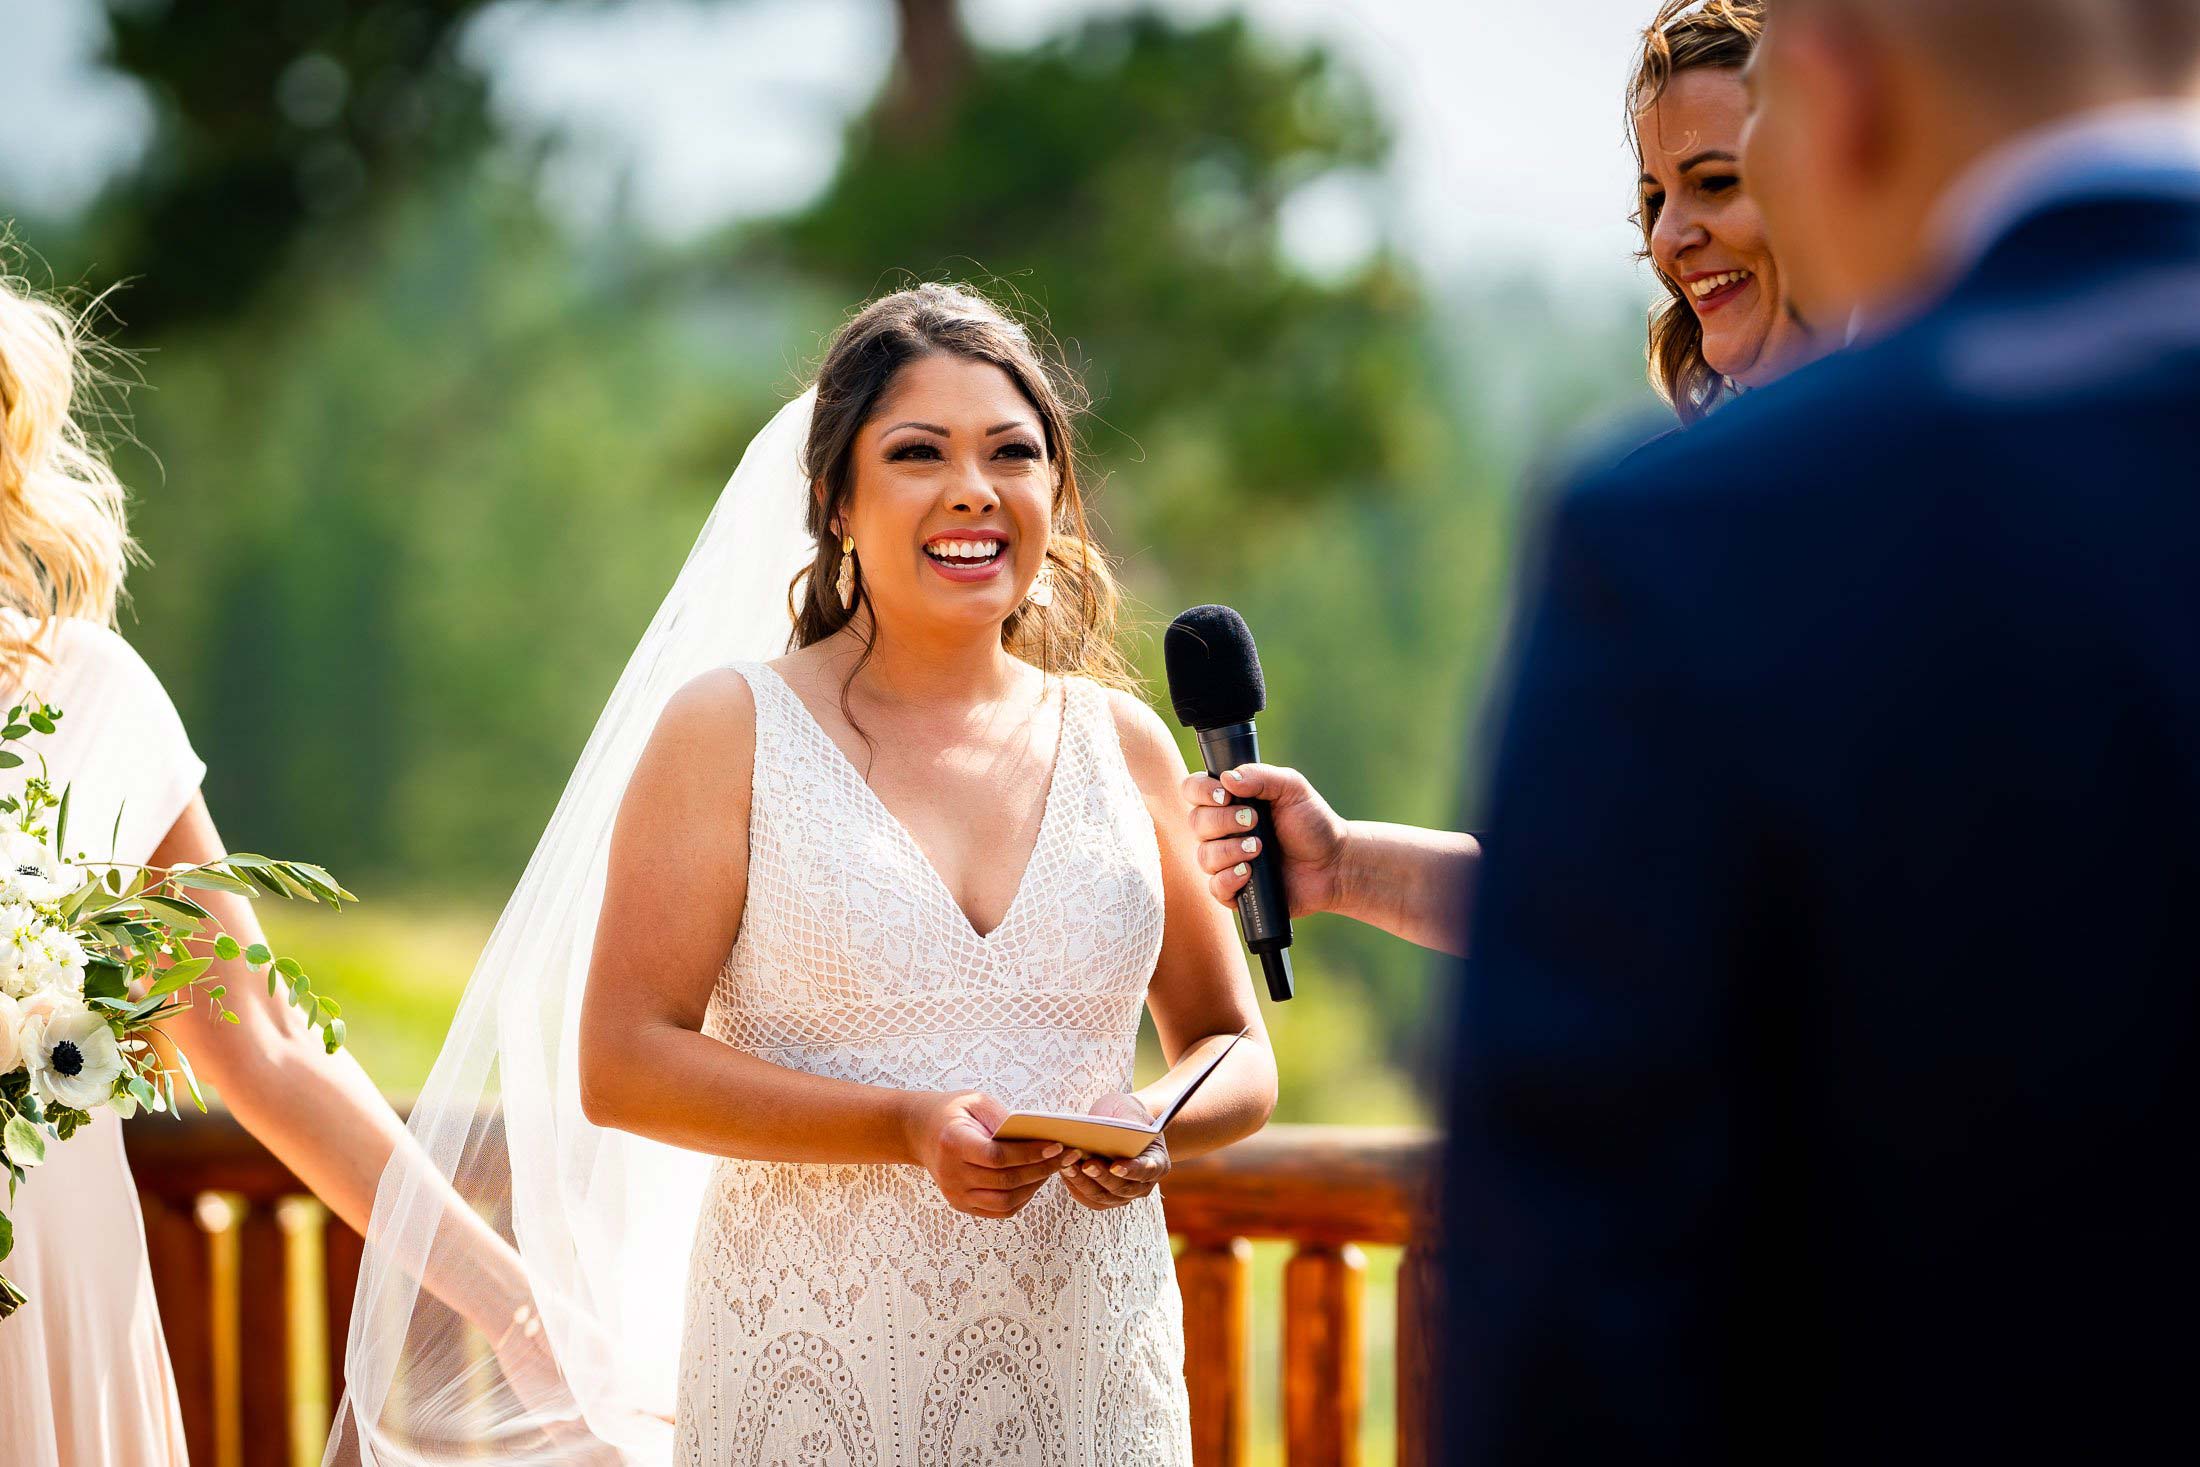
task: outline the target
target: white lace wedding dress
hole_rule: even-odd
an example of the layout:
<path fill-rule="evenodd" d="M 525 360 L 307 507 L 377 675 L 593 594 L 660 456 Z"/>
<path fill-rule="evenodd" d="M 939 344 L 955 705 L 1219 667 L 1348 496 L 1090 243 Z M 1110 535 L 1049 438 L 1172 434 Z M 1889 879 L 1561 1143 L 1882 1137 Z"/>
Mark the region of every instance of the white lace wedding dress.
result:
<path fill-rule="evenodd" d="M 1148 1467 L 1190 1463 L 1180 1307 L 1159 1194 L 1110 1212 L 1088 1211 L 1053 1180 L 1013 1220 L 981 1220 L 951 1211 L 921 1168 L 720 1161 L 714 1169 L 689 1272 L 677 1428 L 681 1462 L 750 1467 Z M 758 709 L 746 918 L 710 1004 L 706 1032 L 784 1067 L 875 1085 L 932 1090 L 982 1088 L 1012 1105 L 1074 1110 L 1131 1085 L 1136 1028 L 1163 932 L 1159 860 L 1151 818 L 1123 761 L 1104 691 L 1083 679 L 1062 684 L 1063 734 L 1035 850 L 1007 917 L 991 935 L 979 936 L 925 856 L 782 679 L 763 665 L 742 665 Z"/>

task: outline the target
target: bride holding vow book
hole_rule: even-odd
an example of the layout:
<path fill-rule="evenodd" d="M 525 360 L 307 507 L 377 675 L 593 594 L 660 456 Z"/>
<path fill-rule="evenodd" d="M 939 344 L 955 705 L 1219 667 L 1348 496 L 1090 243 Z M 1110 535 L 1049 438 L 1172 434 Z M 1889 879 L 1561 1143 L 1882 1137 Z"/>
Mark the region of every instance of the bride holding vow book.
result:
<path fill-rule="evenodd" d="M 838 333 L 815 380 L 757 436 L 617 690 L 474 980 L 412 1125 L 441 1176 L 385 1176 L 354 1316 L 349 1386 L 330 1461 L 407 1462 L 459 1447 L 504 1462 L 1142 1466 L 1190 1462 L 1181 1316 L 1158 1187 L 1175 1157 L 1215 1149 L 1259 1129 L 1275 1103 L 1276 1075 L 1243 956 L 1225 912 L 1207 898 L 1177 790 L 1187 771 L 1170 734 L 1137 696 L 1114 642 L 1115 588 L 1082 517 L 1067 374 L 982 297 L 935 284 L 878 299 Z M 444 1246 L 418 1197 L 446 1177 L 510 1232 L 534 1289 L 503 1333 L 548 1342 L 557 1378 L 503 1379 L 497 1340 L 447 1313 L 409 1282 Z M 1150 1012 L 1172 1071 L 1141 1091 L 1131 1076 L 1141 1012 Z M 1042 1134 L 1082 1115 L 1100 1123 L 1080 1146 Z"/>

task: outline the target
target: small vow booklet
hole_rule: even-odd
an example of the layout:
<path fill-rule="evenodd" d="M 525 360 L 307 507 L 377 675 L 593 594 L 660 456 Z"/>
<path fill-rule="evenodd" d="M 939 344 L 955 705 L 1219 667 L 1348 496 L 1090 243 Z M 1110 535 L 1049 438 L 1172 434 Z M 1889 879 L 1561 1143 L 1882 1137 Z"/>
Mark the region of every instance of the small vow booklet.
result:
<path fill-rule="evenodd" d="M 1138 1155 L 1160 1135 L 1188 1101 L 1249 1030 L 1249 1026 L 1222 1044 L 1154 1121 L 1142 1123 L 1118 1117 L 1052 1112 L 1017 1111 L 1004 1118 L 994 1132 L 994 1139 L 1006 1141 L 1052 1141 L 1097 1156 L 1120 1160 Z"/>

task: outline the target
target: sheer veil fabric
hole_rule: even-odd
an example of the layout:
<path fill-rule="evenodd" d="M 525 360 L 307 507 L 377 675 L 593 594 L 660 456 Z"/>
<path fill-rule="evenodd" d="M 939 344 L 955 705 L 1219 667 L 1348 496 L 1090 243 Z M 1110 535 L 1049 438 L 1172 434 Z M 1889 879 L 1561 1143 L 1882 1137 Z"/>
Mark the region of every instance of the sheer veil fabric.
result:
<path fill-rule="evenodd" d="M 751 442 L 609 700 L 547 829 L 489 940 L 408 1126 L 414 1146 L 399 1151 L 380 1181 L 348 1334 L 347 1384 L 324 1462 L 378 1467 L 450 1461 L 536 1463 L 669 1463 L 684 1285 L 711 1158 L 590 1125 L 579 1106 L 577 1025 L 605 880 L 610 833 L 626 784 L 665 704 L 689 680 L 717 666 L 778 656 L 789 639 L 788 583 L 815 548 L 804 524 L 809 490 L 800 466 L 815 390 L 786 405 Z M 464 1300 L 486 1270 L 481 1229 L 454 1225 L 453 1192 L 519 1253 L 533 1301 L 517 1315 Z"/>

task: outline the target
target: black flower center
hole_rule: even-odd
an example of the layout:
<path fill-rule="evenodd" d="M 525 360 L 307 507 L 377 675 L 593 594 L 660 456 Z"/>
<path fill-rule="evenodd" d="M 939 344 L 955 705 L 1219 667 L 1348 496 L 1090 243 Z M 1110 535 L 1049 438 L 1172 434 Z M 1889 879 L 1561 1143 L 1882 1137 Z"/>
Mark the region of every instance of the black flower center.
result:
<path fill-rule="evenodd" d="M 50 1067 L 65 1076 L 75 1077 L 83 1071 L 83 1055 L 74 1042 L 64 1040 L 56 1044 L 51 1052 Z"/>
<path fill-rule="evenodd" d="M 32 864 L 19 864 L 16 870 L 16 875 L 28 877 L 43 875 L 42 868 Z"/>

